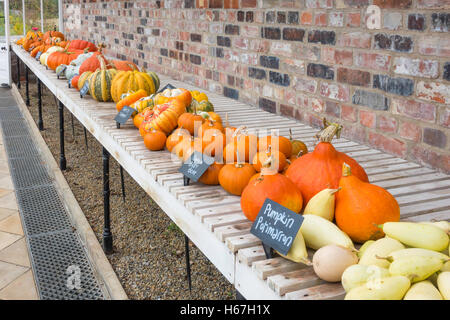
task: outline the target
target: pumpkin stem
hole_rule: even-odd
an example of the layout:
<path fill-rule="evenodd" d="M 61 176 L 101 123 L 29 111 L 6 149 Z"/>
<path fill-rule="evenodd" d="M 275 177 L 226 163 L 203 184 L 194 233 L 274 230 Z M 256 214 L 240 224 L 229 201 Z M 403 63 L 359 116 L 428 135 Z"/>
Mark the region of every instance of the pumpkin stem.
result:
<path fill-rule="evenodd" d="M 234 132 L 232 136 L 232 138 L 235 138 L 236 136 L 241 134 L 241 130 L 242 132 L 245 128 L 246 130 L 246 126 L 241 126 L 237 128 Z"/>
<path fill-rule="evenodd" d="M 291 128 L 289 128 L 289 138 L 292 142 L 293 139 L 293 136 Z"/>
<path fill-rule="evenodd" d="M 344 177 L 351 176 L 351 168 L 348 164 L 347 165 L 344 161 L 342 171 L 342 176 Z"/>
<path fill-rule="evenodd" d="M 324 117 L 324 127 L 321 131 L 316 134 L 316 138 L 322 142 L 326 142 L 330 143 L 334 137 L 335 136 L 339 139 L 342 128 L 342 125 L 336 123 L 332 123 L 328 122 Z"/>

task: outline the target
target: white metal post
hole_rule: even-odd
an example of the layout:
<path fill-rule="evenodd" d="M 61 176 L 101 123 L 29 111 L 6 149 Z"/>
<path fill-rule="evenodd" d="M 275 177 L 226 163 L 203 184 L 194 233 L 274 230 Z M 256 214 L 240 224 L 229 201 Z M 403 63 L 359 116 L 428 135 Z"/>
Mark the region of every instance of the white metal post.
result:
<path fill-rule="evenodd" d="M 6 85 L 11 86 L 11 75 L 10 54 L 10 32 L 9 11 L 9 0 L 5 0 L 4 3 L 4 7 L 5 27 L 5 37 L 7 52 L 7 61 L 6 65 L 7 77 L 8 81 Z"/>
<path fill-rule="evenodd" d="M 26 24 L 25 7 L 25 0 L 22 0 L 22 11 L 23 27 L 23 34 L 25 37 L 26 33 Z"/>
<path fill-rule="evenodd" d="M 44 32 L 44 21 L 43 6 L 43 0 L 40 0 L 40 6 L 41 22 L 41 32 L 45 33 Z"/>
<path fill-rule="evenodd" d="M 63 13 L 63 0 L 58 0 L 58 11 L 59 27 L 59 31 L 64 33 Z"/>

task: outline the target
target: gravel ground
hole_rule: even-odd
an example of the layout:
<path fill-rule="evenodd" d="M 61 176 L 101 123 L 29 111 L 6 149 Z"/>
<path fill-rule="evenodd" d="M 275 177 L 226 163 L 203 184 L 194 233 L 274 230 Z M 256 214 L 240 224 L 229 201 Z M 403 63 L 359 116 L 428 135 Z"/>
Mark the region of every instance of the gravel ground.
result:
<path fill-rule="evenodd" d="M 159 207 L 125 171 L 126 203 L 123 202 L 121 191 L 119 165 L 111 156 L 110 165 L 111 213 L 111 223 L 114 242 L 114 253 L 107 257 L 130 299 L 235 299 L 234 288 L 205 256 L 191 243 L 190 257 L 191 261 L 192 292 L 189 292 L 185 268 L 184 243 L 184 235 Z M 70 111 L 65 110 L 65 150 L 68 168 L 63 173 L 100 243 L 102 242 L 103 213 L 102 178 L 102 147 L 88 132 L 88 150 L 86 150 L 82 125 L 74 117 L 75 135 L 72 134 Z M 44 130 L 42 134 L 57 163 L 59 163 L 59 121 L 58 110 L 54 96 L 43 85 L 43 116 Z M 38 118 L 37 97 L 37 84 L 30 83 L 30 111 L 36 123 Z M 20 92 L 25 101 L 25 85 L 23 81 Z"/>

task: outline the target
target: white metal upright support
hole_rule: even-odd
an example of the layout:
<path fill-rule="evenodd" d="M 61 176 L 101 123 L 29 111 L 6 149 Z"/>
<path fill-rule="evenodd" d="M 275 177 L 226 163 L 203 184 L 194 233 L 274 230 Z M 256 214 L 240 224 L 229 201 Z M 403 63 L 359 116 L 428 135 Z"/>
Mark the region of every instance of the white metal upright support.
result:
<path fill-rule="evenodd" d="M 59 27 L 59 31 L 64 33 L 63 13 L 63 0 L 58 0 L 58 15 Z"/>
<path fill-rule="evenodd" d="M 11 87 L 11 73 L 10 52 L 10 32 L 9 11 L 9 0 L 5 0 L 4 3 L 4 7 L 5 27 L 5 37 L 7 52 L 7 61 L 6 65 L 7 77 L 7 85 Z"/>
<path fill-rule="evenodd" d="M 40 6 L 41 22 L 41 32 L 45 33 L 44 32 L 44 18 L 43 9 L 44 11 L 43 6 L 43 0 L 40 0 Z"/>
<path fill-rule="evenodd" d="M 26 23 L 25 6 L 25 0 L 22 0 L 22 12 L 23 28 L 23 34 L 25 37 L 26 33 Z"/>

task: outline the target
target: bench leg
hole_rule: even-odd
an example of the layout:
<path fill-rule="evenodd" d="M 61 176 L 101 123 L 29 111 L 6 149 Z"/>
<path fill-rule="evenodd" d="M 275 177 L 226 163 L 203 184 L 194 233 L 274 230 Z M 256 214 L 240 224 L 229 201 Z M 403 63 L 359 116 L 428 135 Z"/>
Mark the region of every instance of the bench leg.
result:
<path fill-rule="evenodd" d="M 42 91 L 41 82 L 38 77 L 36 77 L 37 81 L 38 99 L 38 127 L 40 131 L 44 130 L 43 124 L 42 113 Z"/>
<path fill-rule="evenodd" d="M 120 172 L 121 184 L 122 192 L 123 202 L 125 202 L 125 196 L 126 198 L 125 191 L 125 187 L 124 176 L 123 167 L 120 165 L 119 164 L 120 168 Z"/>
<path fill-rule="evenodd" d="M 103 241 L 103 246 L 105 254 L 111 254 L 113 251 L 113 243 L 112 234 L 110 228 L 110 197 L 109 174 L 109 161 L 110 155 L 108 151 L 103 147 L 102 157 L 103 163 L 103 190 L 104 212 L 104 218 Z"/>
<path fill-rule="evenodd" d="M 84 131 L 84 135 L 86 150 L 88 150 L 88 143 L 87 134 L 86 127 L 83 127 Z"/>
<path fill-rule="evenodd" d="M 190 265 L 189 246 L 189 239 L 185 234 L 185 251 L 186 267 L 187 277 L 189 288 L 190 292 L 192 287 L 191 280 L 191 270 Z"/>
<path fill-rule="evenodd" d="M 18 56 L 17 54 L 16 56 L 17 64 L 16 68 L 17 72 L 17 86 L 19 90 L 21 88 L 20 75 L 20 65 L 21 61 L 19 57 Z"/>
<path fill-rule="evenodd" d="M 25 64 L 25 76 L 26 84 L 25 82 L 26 100 L 26 104 L 29 108 L 30 104 L 29 89 L 29 75 L 28 68 Z"/>
<path fill-rule="evenodd" d="M 72 132 L 72 136 L 75 137 L 74 122 L 74 118 L 72 112 L 71 114 L 71 124 Z"/>
<path fill-rule="evenodd" d="M 60 140 L 60 169 L 62 170 L 66 170 L 65 146 L 64 142 L 64 106 L 62 102 L 58 100 L 59 120 Z"/>

